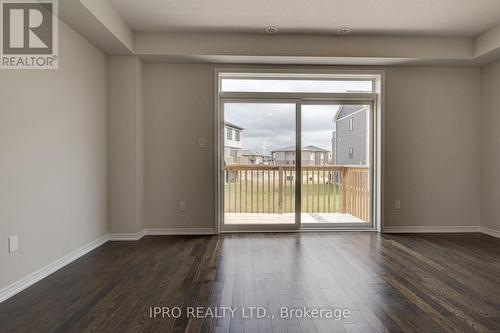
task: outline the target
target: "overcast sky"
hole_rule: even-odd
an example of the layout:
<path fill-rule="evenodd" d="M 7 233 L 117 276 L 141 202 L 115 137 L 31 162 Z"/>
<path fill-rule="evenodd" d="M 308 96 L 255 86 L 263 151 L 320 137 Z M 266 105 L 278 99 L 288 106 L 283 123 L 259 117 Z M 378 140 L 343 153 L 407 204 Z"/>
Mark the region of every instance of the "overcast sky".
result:
<path fill-rule="evenodd" d="M 273 103 L 226 103 L 224 111 L 226 120 L 239 126 L 245 128 L 242 132 L 242 141 L 243 149 L 248 150 L 252 150 L 261 153 L 269 154 L 271 150 L 292 145 L 295 145 L 295 104 Z M 332 133 L 335 125 L 333 120 L 339 106 L 337 105 L 304 105 L 302 113 L 302 146 L 314 145 L 331 151 L 331 143 Z"/>
<path fill-rule="evenodd" d="M 370 80 L 362 81 L 342 81 L 310 80 L 291 80 L 257 79 L 222 79 L 221 91 L 254 92 L 320 92 L 331 93 L 360 91 L 363 92 L 372 92 L 372 83 Z"/>
<path fill-rule="evenodd" d="M 295 104 L 275 103 L 226 103 L 224 110 L 225 120 L 244 128 L 242 132 L 242 145 L 244 150 L 251 150 L 269 155 L 271 150 L 292 145 L 295 145 Z M 267 80 L 231 80 L 223 79 L 222 84 L 222 91 L 248 91 L 297 92 L 330 92 L 371 91 L 371 82 L 349 81 Z M 302 112 L 302 146 L 314 145 L 331 151 L 331 145 L 332 133 L 335 129 L 334 117 L 340 105 L 303 105 Z"/>

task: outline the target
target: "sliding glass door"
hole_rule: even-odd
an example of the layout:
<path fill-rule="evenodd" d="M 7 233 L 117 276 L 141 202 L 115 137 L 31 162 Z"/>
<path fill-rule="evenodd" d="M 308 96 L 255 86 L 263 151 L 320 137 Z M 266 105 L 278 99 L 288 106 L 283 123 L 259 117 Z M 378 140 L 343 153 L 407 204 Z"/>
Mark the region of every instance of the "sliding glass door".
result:
<path fill-rule="evenodd" d="M 380 106 L 381 76 L 360 74 L 262 73 L 218 73 L 217 160 L 218 180 L 217 184 L 218 202 L 217 216 L 221 231 L 247 231 L 305 229 L 373 229 L 379 219 L 381 171 L 380 130 L 381 123 Z"/>
<path fill-rule="evenodd" d="M 336 228 L 359 228 L 371 226 L 371 213 L 372 107 L 370 103 L 353 102 L 345 103 L 299 100 L 267 100 L 242 99 L 238 100 L 226 100 L 222 101 L 223 119 L 223 194 L 224 230 L 252 230 L 313 228 L 317 229 Z"/>
<path fill-rule="evenodd" d="M 350 227 L 365 227 L 371 225 L 371 145 L 372 137 L 371 104 L 354 102 L 349 104 L 326 102 L 303 102 L 301 110 L 302 117 L 300 130 L 302 143 L 301 160 L 301 226 L 305 228 Z"/>
<path fill-rule="evenodd" d="M 223 118 L 223 185 L 224 198 L 223 202 L 224 220 L 224 227 L 229 230 L 250 229 L 285 229 L 297 228 L 296 199 L 296 183 L 297 167 L 296 163 L 297 131 L 297 103 L 290 101 L 278 101 L 232 100 L 222 102 Z"/>

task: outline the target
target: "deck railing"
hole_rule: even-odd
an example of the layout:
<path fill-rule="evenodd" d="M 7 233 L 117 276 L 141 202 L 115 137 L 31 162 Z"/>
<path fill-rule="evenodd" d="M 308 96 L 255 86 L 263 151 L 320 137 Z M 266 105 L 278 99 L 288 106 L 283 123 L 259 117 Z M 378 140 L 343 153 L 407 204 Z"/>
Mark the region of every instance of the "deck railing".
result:
<path fill-rule="evenodd" d="M 295 213 L 295 181 L 296 173 L 295 166 L 265 165 L 226 165 L 224 172 L 225 186 L 225 198 L 224 211 L 232 213 Z M 301 201 L 302 212 L 317 213 L 341 213 L 350 214 L 365 221 L 369 220 L 369 167 L 359 166 L 302 166 L 301 179 L 302 196 Z"/>

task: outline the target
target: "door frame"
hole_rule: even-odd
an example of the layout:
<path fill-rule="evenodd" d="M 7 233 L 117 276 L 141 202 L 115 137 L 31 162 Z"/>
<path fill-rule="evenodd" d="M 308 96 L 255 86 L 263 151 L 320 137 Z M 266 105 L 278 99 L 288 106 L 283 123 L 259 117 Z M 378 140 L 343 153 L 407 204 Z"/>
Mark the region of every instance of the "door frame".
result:
<path fill-rule="evenodd" d="M 249 69 L 215 68 L 215 128 L 214 133 L 215 151 L 215 230 L 217 234 L 229 232 L 283 232 L 306 231 L 350 231 L 354 230 L 373 231 L 382 231 L 384 218 L 384 167 L 385 163 L 384 152 L 384 71 L 340 71 L 280 69 Z M 371 105 L 371 127 L 373 132 L 371 136 L 373 141 L 370 146 L 371 172 L 371 198 L 370 207 L 372 223 L 370 227 L 363 226 L 330 224 L 321 227 L 309 226 L 304 227 L 300 225 L 300 212 L 296 208 L 294 224 L 246 226 L 234 226 L 228 227 L 223 225 L 224 209 L 224 197 L 223 172 L 224 158 L 223 153 L 224 138 L 223 134 L 224 126 L 224 117 L 222 104 L 229 101 L 271 103 L 271 102 L 296 103 L 296 168 L 300 171 L 301 163 L 301 116 L 302 104 L 344 104 L 363 103 Z M 220 92 L 221 75 L 235 75 L 248 74 L 247 78 L 250 77 L 254 78 L 259 74 L 264 74 L 274 79 L 273 73 L 282 78 L 286 75 L 324 75 L 316 79 L 330 80 L 334 78 L 345 80 L 365 80 L 369 78 L 373 80 L 374 91 L 370 93 L 285 93 L 253 92 Z M 296 193 L 301 193 L 301 181 L 296 176 Z M 296 207 L 300 207 L 300 195 L 295 195 L 295 201 Z"/>

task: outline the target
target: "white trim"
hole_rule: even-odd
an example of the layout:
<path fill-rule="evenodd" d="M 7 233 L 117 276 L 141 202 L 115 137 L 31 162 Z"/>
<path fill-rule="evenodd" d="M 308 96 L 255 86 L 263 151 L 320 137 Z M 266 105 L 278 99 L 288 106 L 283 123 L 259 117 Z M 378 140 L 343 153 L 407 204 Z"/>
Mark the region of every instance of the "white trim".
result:
<path fill-rule="evenodd" d="M 108 235 L 105 235 L 91 242 L 63 257 L 49 264 L 0 290 L 0 303 L 4 301 L 27 288 L 48 276 L 81 257 L 107 242 L 109 239 Z"/>
<path fill-rule="evenodd" d="M 480 227 L 481 231 L 481 232 L 485 234 L 493 237 L 500 238 L 500 231 L 498 230 L 493 229 L 485 227 Z"/>
<path fill-rule="evenodd" d="M 219 69 L 215 67 L 214 72 L 214 95 L 216 96 L 214 99 L 214 159 L 215 163 L 214 172 L 214 202 L 215 206 L 214 213 L 214 227 L 218 235 L 220 232 L 220 208 L 221 204 L 220 200 L 221 194 L 220 182 L 221 159 L 221 151 L 220 153 L 221 139 L 223 142 L 223 136 L 222 139 L 220 134 L 221 128 L 221 121 L 224 117 L 220 117 L 220 100 L 218 96 L 220 88 Z"/>
<path fill-rule="evenodd" d="M 301 100 L 305 102 L 310 101 L 318 101 L 327 100 L 339 102 L 354 102 L 360 105 L 360 103 L 372 101 L 376 99 L 377 94 L 368 92 L 366 93 L 307 93 L 285 92 L 219 92 L 217 96 L 221 99 L 225 99 L 264 100 L 268 99 L 277 100 L 288 100 L 290 99 Z"/>
<path fill-rule="evenodd" d="M 375 195 L 372 203 L 373 207 L 373 211 L 374 227 L 380 232 L 383 228 L 385 221 L 385 213 L 386 187 L 385 183 L 386 179 L 386 172 L 385 168 L 386 164 L 385 145 L 386 144 L 385 137 L 385 70 L 379 71 L 379 79 L 374 80 L 375 86 L 375 91 L 379 91 L 380 95 L 375 102 L 374 109 L 376 112 L 376 118 L 374 117 L 372 121 L 374 122 L 376 131 L 374 135 L 377 145 L 375 150 L 372 155 L 378 163 L 378 165 L 374 165 L 374 183 L 376 186 L 373 191 Z"/>
<path fill-rule="evenodd" d="M 138 232 L 134 233 L 112 233 L 108 234 L 108 237 L 109 241 L 137 241 L 139 240 L 146 235 L 146 233 L 145 229 L 143 229 Z"/>
<path fill-rule="evenodd" d="M 110 233 L 108 237 L 109 241 L 137 241 L 141 239 L 147 235 L 212 235 L 216 234 L 216 230 L 213 228 L 146 228 L 136 233 Z"/>
<path fill-rule="evenodd" d="M 144 230 L 146 235 L 215 235 L 216 233 L 215 228 L 149 228 Z"/>
<path fill-rule="evenodd" d="M 302 78 L 306 79 L 331 80 L 370 80 L 368 79 L 376 80 L 376 76 L 380 74 L 384 70 L 362 69 L 339 69 L 337 65 L 327 65 L 336 69 L 314 69 L 301 67 L 297 65 L 286 68 L 275 68 L 269 67 L 271 64 L 266 67 L 217 67 L 216 70 L 225 78 L 256 78 L 261 79 L 265 78 L 278 79 L 288 78 L 293 79 L 298 79 Z"/>
<path fill-rule="evenodd" d="M 385 70 L 342 70 L 308 69 L 295 67 L 286 69 L 245 67 L 234 68 L 216 67 L 214 71 L 215 89 L 214 107 L 215 129 L 215 147 L 214 151 L 215 159 L 215 228 L 218 233 L 231 230 L 224 230 L 223 222 L 223 187 L 221 186 L 223 158 L 221 154 L 223 147 L 221 140 L 221 132 L 220 123 L 224 122 L 223 102 L 244 101 L 253 101 L 266 102 L 280 100 L 286 101 L 296 100 L 301 104 L 314 103 L 327 103 L 332 102 L 350 104 L 364 102 L 372 104 L 372 109 L 376 116 L 373 120 L 373 135 L 372 157 L 373 199 L 370 210 L 373 217 L 373 225 L 378 231 L 382 228 L 385 214 L 384 206 L 385 198 L 385 186 L 383 182 L 385 174 L 385 134 L 384 130 L 385 124 Z M 220 86 L 222 77 L 251 78 L 259 75 L 266 78 L 303 77 L 316 77 L 320 80 L 322 79 L 335 78 L 344 79 L 348 77 L 355 79 L 371 79 L 373 83 L 373 92 L 341 93 L 286 93 L 264 92 L 221 92 Z"/>
<path fill-rule="evenodd" d="M 387 226 L 383 228 L 383 233 L 477 233 L 481 232 L 481 227 L 477 226 L 407 226 L 389 227 Z"/>

